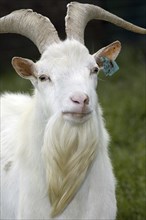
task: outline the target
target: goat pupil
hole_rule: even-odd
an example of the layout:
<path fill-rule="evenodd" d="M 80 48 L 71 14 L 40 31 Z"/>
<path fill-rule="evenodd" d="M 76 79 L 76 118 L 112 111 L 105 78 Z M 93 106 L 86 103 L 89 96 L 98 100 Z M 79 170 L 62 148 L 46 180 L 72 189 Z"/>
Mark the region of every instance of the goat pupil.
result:
<path fill-rule="evenodd" d="M 96 66 L 94 69 L 95 74 L 96 73 L 98 73 L 98 68 Z"/>
<path fill-rule="evenodd" d="M 45 81 L 49 79 L 50 81 L 50 78 L 49 77 L 45 75 L 42 75 L 38 78 L 42 81 Z"/>
<path fill-rule="evenodd" d="M 97 74 L 99 70 L 98 67 L 94 67 L 91 71 L 91 74 Z"/>

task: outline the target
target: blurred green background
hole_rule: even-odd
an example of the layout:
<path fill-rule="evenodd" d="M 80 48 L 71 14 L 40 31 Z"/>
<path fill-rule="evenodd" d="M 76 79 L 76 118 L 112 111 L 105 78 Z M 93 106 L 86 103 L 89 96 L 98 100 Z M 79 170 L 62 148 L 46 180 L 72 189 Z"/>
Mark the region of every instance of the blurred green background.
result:
<path fill-rule="evenodd" d="M 146 220 L 146 68 L 145 59 L 142 52 L 137 48 L 130 48 L 125 46 L 118 60 L 120 68 L 116 75 L 103 81 L 99 81 L 99 96 L 104 112 L 107 128 L 111 136 L 110 152 L 117 180 L 117 189 L 118 211 L 118 220 Z"/>
<path fill-rule="evenodd" d="M 91 21 L 86 29 L 85 37 L 87 46 L 92 53 L 115 40 L 120 40 L 122 44 L 122 50 L 117 60 L 120 69 L 116 74 L 111 77 L 105 77 L 100 73 L 97 91 L 99 96 L 99 100 L 103 108 L 107 128 L 111 136 L 111 141 L 109 150 L 117 180 L 117 190 L 118 212 L 117 220 L 146 220 L 146 37 L 123 30 L 105 22 Z M 13 56 L 22 56 L 35 60 L 39 59 L 39 54 L 35 46 L 27 39 L 21 36 L 4 34 L 0 36 L 0 92 L 8 91 L 17 92 L 19 91 L 32 93 L 33 89 L 29 81 L 20 78 L 13 70 L 10 63 Z M 49 17 L 56 26 L 61 38 L 65 39 L 64 26 L 64 19 L 66 11 L 66 4 L 71 1 L 58 0 L 41 1 L 35 0 L 23 1 L 13 0 L 15 1 L 0 0 L 0 16 L 5 15 L 14 10 L 20 8 L 32 8 L 33 10 Z M 138 25 L 145 26 L 146 20 L 146 2 L 136 0 L 132 1 L 128 0 L 124 0 L 121 2 L 115 0 L 107 1 L 88 0 L 79 2 L 90 3 L 99 5 L 112 12 Z"/>

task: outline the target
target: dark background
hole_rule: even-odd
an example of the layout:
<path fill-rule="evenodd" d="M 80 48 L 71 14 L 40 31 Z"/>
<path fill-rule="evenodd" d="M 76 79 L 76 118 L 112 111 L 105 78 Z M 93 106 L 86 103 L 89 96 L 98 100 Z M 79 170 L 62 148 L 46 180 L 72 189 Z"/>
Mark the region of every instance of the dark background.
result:
<path fill-rule="evenodd" d="M 138 45 L 144 52 L 145 37 L 138 34 L 131 33 L 125 30 L 119 28 L 109 23 L 95 20 L 90 22 L 86 29 L 85 34 L 85 38 L 87 47 L 93 52 L 105 45 L 110 43 L 113 41 L 118 39 L 122 42 L 123 46 L 127 44 L 133 46 Z M 66 5 L 71 1 L 65 0 L 20 0 L 0 0 L 0 17 L 1 17 L 15 10 L 25 8 L 30 8 L 37 12 L 50 18 L 50 19 L 55 26 L 58 31 L 59 35 L 61 39 L 65 39 L 65 33 L 64 20 L 66 13 Z M 31 58 L 34 60 L 38 59 L 40 55 L 39 54 L 37 49 L 30 40 L 26 38 L 19 35 L 13 34 L 0 34 L 0 74 L 2 71 L 4 72 L 11 68 L 10 66 L 11 60 L 13 56 L 21 56 Z M 111 12 L 129 21 L 134 23 L 139 26 L 146 27 L 146 0 L 124 0 L 120 1 L 114 0 L 103 0 L 105 1 L 97 0 L 81 0 L 78 2 L 88 3 L 98 5 Z"/>

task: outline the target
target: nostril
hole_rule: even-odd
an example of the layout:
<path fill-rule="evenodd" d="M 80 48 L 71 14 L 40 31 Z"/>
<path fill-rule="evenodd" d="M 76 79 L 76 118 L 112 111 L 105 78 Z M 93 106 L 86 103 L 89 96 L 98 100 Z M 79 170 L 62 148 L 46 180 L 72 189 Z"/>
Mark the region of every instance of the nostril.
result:
<path fill-rule="evenodd" d="M 84 104 L 87 105 L 89 104 L 89 96 L 87 94 L 86 97 L 84 101 Z"/>
<path fill-rule="evenodd" d="M 74 94 L 74 95 L 70 97 L 71 101 L 76 104 L 84 105 L 88 105 L 89 103 L 89 96 L 85 94 Z"/>
<path fill-rule="evenodd" d="M 79 101 L 78 97 L 73 96 L 69 99 L 71 99 L 71 101 L 77 104 L 80 104 L 80 99 Z"/>

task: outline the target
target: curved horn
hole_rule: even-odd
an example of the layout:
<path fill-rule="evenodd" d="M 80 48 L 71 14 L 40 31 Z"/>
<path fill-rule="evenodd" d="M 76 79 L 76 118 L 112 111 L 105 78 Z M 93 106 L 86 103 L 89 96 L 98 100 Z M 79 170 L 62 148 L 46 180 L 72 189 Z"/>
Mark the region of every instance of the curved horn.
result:
<path fill-rule="evenodd" d="M 48 18 L 34 12 L 30 9 L 21 9 L 23 10 L 19 10 L 12 12 L 12 13 L 1 18 L 0 19 L 0 33 L 15 33 L 20 34 L 30 39 L 36 45 L 40 52 L 42 54 L 46 47 L 47 46 L 55 42 L 59 42 L 60 40 L 57 33 L 56 29 Z"/>
<path fill-rule="evenodd" d="M 68 7 L 67 14 L 65 20 L 66 29 L 67 37 L 69 38 L 73 38 L 79 41 L 84 44 L 84 31 L 86 26 L 89 21 L 93 19 L 97 19 L 107 21 L 116 25 L 117 26 L 121 27 L 130 31 L 142 34 L 146 34 L 146 29 L 142 28 L 132 24 L 133 23 L 128 22 L 117 16 L 97 6 L 88 4 L 83 4 L 75 2 L 72 2 L 66 6 Z"/>

